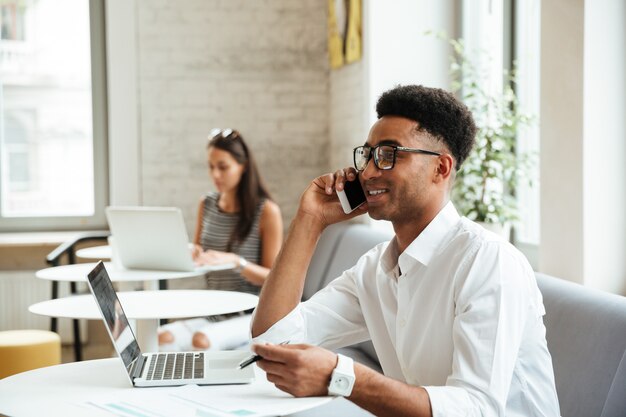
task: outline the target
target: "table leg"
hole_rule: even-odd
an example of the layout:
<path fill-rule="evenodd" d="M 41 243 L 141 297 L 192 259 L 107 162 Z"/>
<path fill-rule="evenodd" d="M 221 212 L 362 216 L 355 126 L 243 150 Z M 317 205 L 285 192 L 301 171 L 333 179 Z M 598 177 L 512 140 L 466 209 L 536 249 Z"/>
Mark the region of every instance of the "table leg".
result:
<path fill-rule="evenodd" d="M 82 343 L 80 333 L 80 324 L 78 319 L 72 319 L 73 329 L 74 344 L 75 358 L 76 361 L 82 361 Z M 78 294 L 77 287 L 77 283 L 72 281 L 70 284 L 70 290 L 73 295 Z M 70 256 L 71 254 L 70 260 L 74 261 L 73 260 L 73 251 L 69 252 Z"/>
<path fill-rule="evenodd" d="M 144 281 L 143 284 L 143 289 L 147 291 L 154 291 L 159 290 L 159 281 L 155 280 L 151 280 L 149 281 Z"/>
<path fill-rule="evenodd" d="M 158 339 L 157 332 L 159 321 L 158 319 L 139 319 L 136 321 L 137 325 L 137 336 L 138 342 L 140 347 L 143 352 L 158 352 Z"/>

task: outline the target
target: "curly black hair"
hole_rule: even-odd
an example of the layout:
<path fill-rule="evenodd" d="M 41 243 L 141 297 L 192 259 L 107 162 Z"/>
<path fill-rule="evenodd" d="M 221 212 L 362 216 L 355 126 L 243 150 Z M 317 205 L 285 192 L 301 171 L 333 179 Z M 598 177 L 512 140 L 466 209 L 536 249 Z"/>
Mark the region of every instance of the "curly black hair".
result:
<path fill-rule="evenodd" d="M 396 87 L 383 93 L 379 99 L 376 106 L 377 115 L 379 119 L 385 116 L 399 116 L 418 122 L 418 131 L 425 131 L 436 139 L 444 142 L 456 160 L 457 171 L 469 154 L 475 142 L 476 126 L 472 115 L 468 108 L 453 95 L 443 89 L 425 87 L 420 85 L 407 85 Z"/>

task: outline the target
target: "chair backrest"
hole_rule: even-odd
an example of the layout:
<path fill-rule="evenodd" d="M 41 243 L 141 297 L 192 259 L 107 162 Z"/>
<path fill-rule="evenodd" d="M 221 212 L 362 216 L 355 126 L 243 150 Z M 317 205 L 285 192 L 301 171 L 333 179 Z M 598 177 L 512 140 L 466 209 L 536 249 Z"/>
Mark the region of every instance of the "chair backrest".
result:
<path fill-rule="evenodd" d="M 89 241 L 106 241 L 110 235 L 110 231 L 92 231 L 78 234 L 72 239 L 61 244 L 46 256 L 46 261 L 49 265 L 54 266 L 60 265 L 61 257 L 66 254 L 68 258 L 68 264 L 75 264 L 75 253 L 74 251 L 77 244 Z"/>
<path fill-rule="evenodd" d="M 339 243 L 340 238 L 350 225 L 343 223 L 339 223 L 326 228 L 319 240 L 308 269 L 303 292 L 303 300 L 307 300 L 321 288 L 321 282 L 325 279 L 325 275 L 328 271 L 328 267 Z"/>
<path fill-rule="evenodd" d="M 378 230 L 366 225 L 356 224 L 340 223 L 327 228 L 321 236 L 313 256 L 308 270 L 303 293 L 303 300 L 310 298 L 313 294 L 323 288 L 332 280 L 340 276 L 342 272 L 354 266 L 360 257 L 379 243 L 391 239 L 392 233 Z"/>
<path fill-rule="evenodd" d="M 370 225 L 356 224 L 346 229 L 339 240 L 327 271 L 323 279 L 320 283 L 320 289 L 326 286 L 329 282 L 338 277 L 346 270 L 348 270 L 356 264 L 360 257 L 380 243 L 390 240 L 394 235 L 390 232 L 385 232 L 377 229 L 373 229 Z"/>
<path fill-rule="evenodd" d="M 360 257 L 379 243 L 389 240 L 393 237 L 393 233 L 378 230 L 366 225 L 341 223 L 327 228 L 321 237 L 308 270 L 303 296 L 305 300 L 309 298 L 316 292 L 327 285 L 331 281 L 339 276 L 346 270 L 354 266 Z M 372 343 L 368 341 L 354 346 L 362 351 L 374 361 L 379 361 Z"/>
<path fill-rule="evenodd" d="M 609 417 L 624 416 L 626 408 L 626 298 L 596 290 L 542 274 L 537 274 L 537 281 L 543 296 L 546 309 L 545 323 L 548 346 L 552 356 L 555 375 L 557 392 L 563 416 L 574 417 L 594 416 Z"/>

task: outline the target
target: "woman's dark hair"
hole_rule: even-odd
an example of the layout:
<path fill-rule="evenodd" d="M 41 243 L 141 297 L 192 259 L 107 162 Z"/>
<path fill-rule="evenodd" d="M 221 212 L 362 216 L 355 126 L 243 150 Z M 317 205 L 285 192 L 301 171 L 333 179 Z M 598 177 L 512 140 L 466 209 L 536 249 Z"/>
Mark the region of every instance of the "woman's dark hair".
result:
<path fill-rule="evenodd" d="M 227 247 L 227 251 L 231 251 L 233 244 L 243 242 L 250 232 L 254 221 L 254 218 L 257 207 L 262 199 L 272 199 L 260 176 L 256 163 L 247 145 L 238 131 L 229 129 L 225 129 L 215 133 L 213 131 L 206 149 L 214 148 L 229 152 L 237 162 L 245 166 L 245 168 L 237 188 L 236 194 L 240 205 L 239 218 L 236 227 L 232 232 Z"/>
<path fill-rule="evenodd" d="M 436 88 L 430 88 L 418 85 L 408 85 L 396 87 L 383 93 L 377 102 L 376 109 L 379 120 L 384 116 L 400 116 L 418 122 L 418 130 L 425 131 L 445 144 L 456 160 L 457 171 L 469 154 L 475 142 L 476 128 L 472 114 L 464 104 L 458 100 L 450 93 L 444 90 Z"/>

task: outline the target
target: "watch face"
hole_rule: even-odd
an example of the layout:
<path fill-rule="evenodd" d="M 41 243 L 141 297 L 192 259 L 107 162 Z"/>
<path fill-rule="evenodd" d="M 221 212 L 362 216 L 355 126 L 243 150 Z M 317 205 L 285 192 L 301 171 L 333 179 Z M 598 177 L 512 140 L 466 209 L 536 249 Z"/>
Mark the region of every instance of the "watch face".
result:
<path fill-rule="evenodd" d="M 341 377 L 335 380 L 335 384 L 337 389 L 343 391 L 349 388 L 349 382 L 346 378 L 342 377 Z"/>

